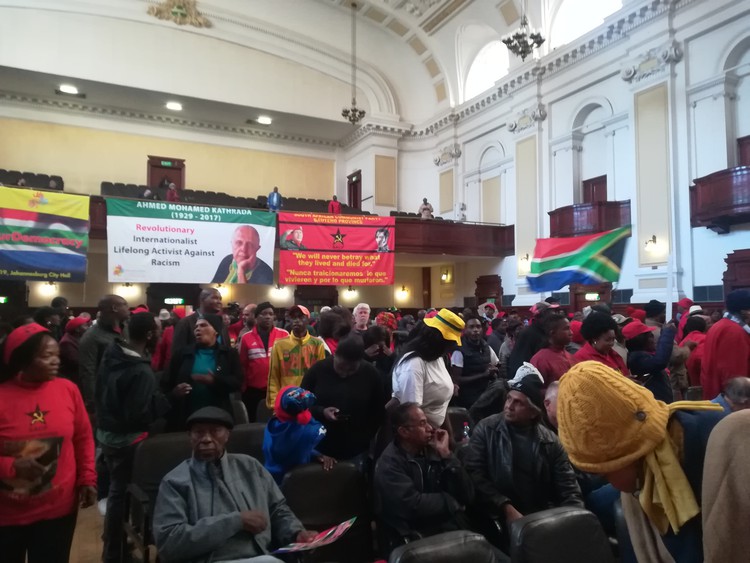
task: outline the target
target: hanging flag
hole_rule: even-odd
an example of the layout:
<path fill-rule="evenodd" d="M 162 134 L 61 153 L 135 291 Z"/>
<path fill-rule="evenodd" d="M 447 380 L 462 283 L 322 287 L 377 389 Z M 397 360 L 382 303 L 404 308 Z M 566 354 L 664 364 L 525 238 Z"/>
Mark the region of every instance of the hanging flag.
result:
<path fill-rule="evenodd" d="M 591 285 L 607 282 L 615 282 L 619 280 L 626 239 L 631 236 L 631 225 L 609 231 L 580 237 L 537 239 L 527 281 L 531 289 L 537 292 L 554 291 L 573 283 Z"/>

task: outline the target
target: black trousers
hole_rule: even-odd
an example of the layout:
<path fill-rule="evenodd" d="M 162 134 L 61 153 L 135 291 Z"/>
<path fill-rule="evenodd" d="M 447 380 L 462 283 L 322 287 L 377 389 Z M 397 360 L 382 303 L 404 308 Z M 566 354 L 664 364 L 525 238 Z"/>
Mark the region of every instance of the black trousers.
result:
<path fill-rule="evenodd" d="M 245 405 L 248 414 L 249 422 L 253 423 L 257 421 L 257 411 L 258 405 L 261 401 L 265 402 L 267 391 L 266 389 L 260 389 L 248 387 L 242 395 L 242 400 Z"/>
<path fill-rule="evenodd" d="M 127 488 L 131 481 L 134 456 L 137 445 L 131 445 L 121 448 L 113 448 L 106 446 L 102 446 L 104 461 L 110 477 L 109 492 L 107 503 L 107 510 L 105 518 L 103 539 L 104 543 L 102 559 L 103 563 L 121 563 L 125 555 L 125 537 L 123 525 L 128 510 L 127 499 Z"/>
<path fill-rule="evenodd" d="M 71 514 L 57 519 L 45 520 L 22 526 L 0 526 L 0 560 L 4 563 L 58 563 L 68 563 L 77 517 L 77 511 Z"/>

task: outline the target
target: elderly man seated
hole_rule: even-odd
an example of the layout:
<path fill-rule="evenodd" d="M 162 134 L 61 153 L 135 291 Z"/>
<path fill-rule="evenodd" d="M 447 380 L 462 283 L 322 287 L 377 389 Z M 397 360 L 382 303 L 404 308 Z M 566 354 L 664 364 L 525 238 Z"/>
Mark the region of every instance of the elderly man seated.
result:
<path fill-rule="evenodd" d="M 390 415 L 395 439 L 386 448 L 377 463 L 374 478 L 376 498 L 376 511 L 381 522 L 387 525 L 389 531 L 401 538 L 424 536 L 465 528 L 468 524 L 464 514 L 465 507 L 472 501 L 474 489 L 471 480 L 459 461 L 451 452 L 447 430 L 433 430 L 418 403 L 408 402 L 397 406 Z"/>
<path fill-rule="evenodd" d="M 570 462 L 557 436 L 541 424 L 543 408 L 542 376 L 532 365 L 525 362 L 515 378 L 509 382 L 509 390 L 503 412 L 484 419 L 475 427 L 465 459 L 465 465 L 475 484 L 477 504 L 480 516 L 496 519 L 504 530 L 514 521 L 528 514 L 559 506 L 583 506 L 580 489 Z M 502 548 L 509 538 L 490 538 L 493 542 L 501 542 Z"/>
<path fill-rule="evenodd" d="M 155 541 L 162 560 L 169 562 L 192 562 L 273 563 L 281 560 L 267 554 L 272 550 L 296 541 L 302 543 L 311 541 L 317 532 L 307 531 L 291 511 L 273 479 L 260 462 L 247 455 L 226 453 L 225 449 L 233 424 L 231 416 L 223 410 L 215 407 L 205 407 L 192 414 L 187 420 L 193 457 L 185 461 L 165 476 L 161 483 L 155 507 L 153 523 Z"/>

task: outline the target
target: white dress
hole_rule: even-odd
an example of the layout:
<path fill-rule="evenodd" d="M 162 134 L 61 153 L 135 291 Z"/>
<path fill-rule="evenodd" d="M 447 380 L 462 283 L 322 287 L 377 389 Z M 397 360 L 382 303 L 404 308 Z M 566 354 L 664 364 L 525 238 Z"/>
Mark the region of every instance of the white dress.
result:
<path fill-rule="evenodd" d="M 427 363 L 410 352 L 398 364 L 393 371 L 392 380 L 393 396 L 398 399 L 401 403 L 414 402 L 420 405 L 431 425 L 436 428 L 441 427 L 445 419 L 449 402 L 453 395 L 453 382 L 442 358 Z"/>

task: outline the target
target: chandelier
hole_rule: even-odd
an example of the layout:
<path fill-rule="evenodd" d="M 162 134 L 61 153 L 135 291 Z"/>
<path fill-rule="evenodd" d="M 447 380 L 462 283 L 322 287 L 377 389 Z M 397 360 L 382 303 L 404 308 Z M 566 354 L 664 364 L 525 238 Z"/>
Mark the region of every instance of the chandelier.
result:
<path fill-rule="evenodd" d="M 539 31 L 530 29 L 526 11 L 527 3 L 524 1 L 524 8 L 519 29 L 503 37 L 502 41 L 512 54 L 522 57 L 522 61 L 536 48 L 543 44 L 545 39 Z"/>
<path fill-rule="evenodd" d="M 342 116 L 354 125 L 364 118 L 366 114 L 365 110 L 358 108 L 356 101 L 356 11 L 357 6 L 355 2 L 351 2 L 351 17 L 352 21 L 351 28 L 351 107 L 344 108 L 342 111 Z"/>

